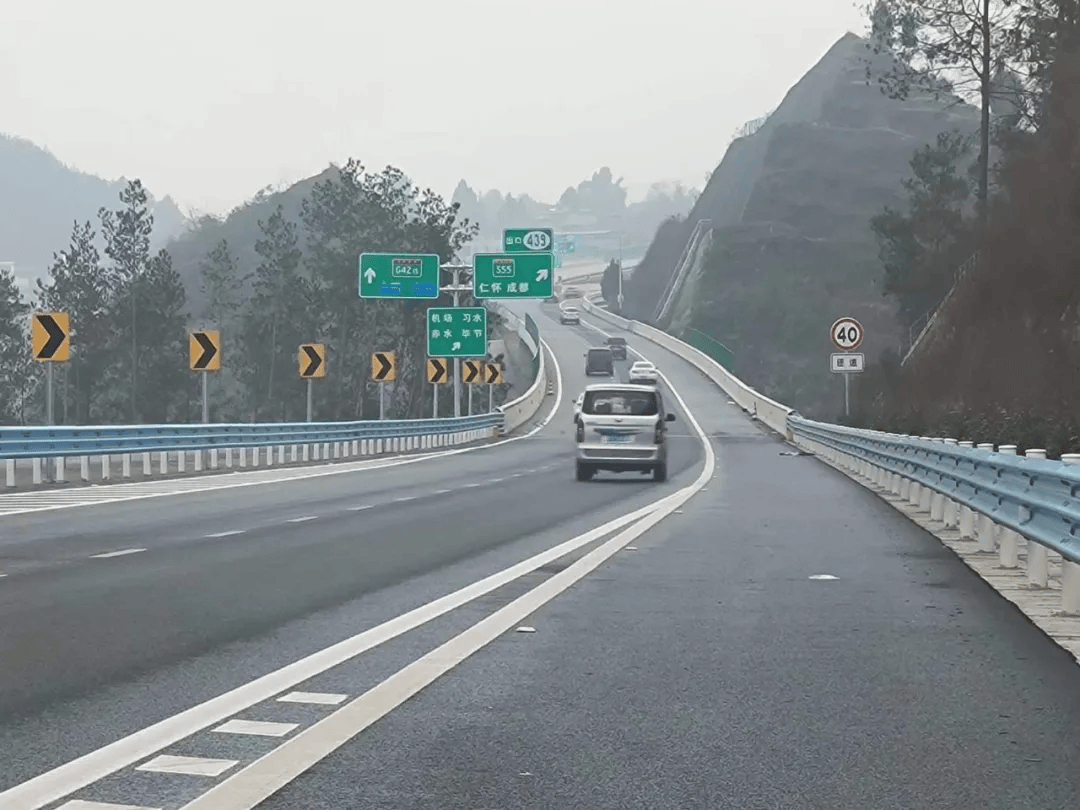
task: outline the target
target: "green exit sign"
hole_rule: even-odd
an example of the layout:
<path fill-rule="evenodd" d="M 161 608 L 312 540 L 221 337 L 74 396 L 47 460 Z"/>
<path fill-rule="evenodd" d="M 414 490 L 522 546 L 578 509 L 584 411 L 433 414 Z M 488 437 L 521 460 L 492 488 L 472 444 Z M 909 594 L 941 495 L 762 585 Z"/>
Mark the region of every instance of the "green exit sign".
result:
<path fill-rule="evenodd" d="M 429 357 L 451 357 L 468 358 L 483 357 L 487 352 L 487 310 L 483 307 L 439 307 L 427 309 L 427 353 Z"/>
<path fill-rule="evenodd" d="M 548 253 L 475 254 L 473 258 L 473 294 L 477 299 L 518 299 L 549 298 L 553 293 L 554 254 Z"/>
<path fill-rule="evenodd" d="M 554 231 L 549 228 L 535 228 L 531 229 L 504 229 L 503 250 L 508 253 L 551 252 L 554 247 Z"/>

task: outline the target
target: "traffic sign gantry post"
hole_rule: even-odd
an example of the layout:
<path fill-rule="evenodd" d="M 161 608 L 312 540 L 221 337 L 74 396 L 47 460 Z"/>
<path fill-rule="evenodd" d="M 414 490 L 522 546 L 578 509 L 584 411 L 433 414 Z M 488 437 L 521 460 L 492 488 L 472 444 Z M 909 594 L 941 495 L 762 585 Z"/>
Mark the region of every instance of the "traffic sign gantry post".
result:
<path fill-rule="evenodd" d="M 830 328 L 830 338 L 835 346 L 843 352 L 852 352 L 861 345 L 865 334 L 862 325 L 855 319 L 851 317 L 843 317 L 836 320 Z M 850 417 L 850 368 L 843 368 L 845 395 L 845 415 Z"/>
<path fill-rule="evenodd" d="M 298 350 L 298 371 L 300 378 L 307 380 L 307 390 L 306 417 L 308 422 L 313 421 L 313 379 L 320 379 L 326 377 L 326 344 L 301 344 Z"/>
<path fill-rule="evenodd" d="M 466 360 L 462 367 L 462 381 L 468 385 L 468 414 L 471 416 L 473 412 L 473 385 L 478 384 L 483 382 L 483 365 L 482 361 L 472 360 Z"/>
<path fill-rule="evenodd" d="M 434 299 L 439 297 L 440 260 L 437 254 L 400 254 L 366 253 L 360 255 L 358 287 L 360 298 L 421 298 Z"/>
<path fill-rule="evenodd" d="M 428 382 L 433 384 L 433 418 L 438 418 L 438 390 L 439 384 L 444 383 L 448 381 L 448 371 L 449 364 L 447 360 L 436 358 L 429 358 L 427 361 L 427 378 Z"/>
<path fill-rule="evenodd" d="M 189 368 L 194 371 L 202 372 L 201 386 L 202 390 L 202 423 L 209 423 L 208 373 L 221 371 L 221 341 L 220 332 L 216 330 L 202 330 L 189 333 Z"/>
<path fill-rule="evenodd" d="M 49 313 L 33 313 L 31 333 L 32 356 L 35 361 L 46 362 L 46 421 L 48 425 L 54 424 L 53 363 L 70 361 L 70 323 L 69 314 L 64 312 L 53 312 Z"/>
<path fill-rule="evenodd" d="M 503 248 L 506 253 L 550 252 L 554 251 L 554 231 L 549 228 L 512 228 L 504 230 L 503 239 Z"/>
<path fill-rule="evenodd" d="M 473 295 L 479 299 L 541 299 L 550 297 L 553 293 L 553 282 L 554 254 L 550 252 L 536 253 L 474 254 L 473 259 Z"/>
<path fill-rule="evenodd" d="M 390 351 L 374 352 L 371 357 L 371 379 L 379 383 L 379 419 L 383 420 L 385 416 L 385 399 L 384 395 L 385 383 L 393 381 L 396 376 L 396 357 L 395 352 Z"/>

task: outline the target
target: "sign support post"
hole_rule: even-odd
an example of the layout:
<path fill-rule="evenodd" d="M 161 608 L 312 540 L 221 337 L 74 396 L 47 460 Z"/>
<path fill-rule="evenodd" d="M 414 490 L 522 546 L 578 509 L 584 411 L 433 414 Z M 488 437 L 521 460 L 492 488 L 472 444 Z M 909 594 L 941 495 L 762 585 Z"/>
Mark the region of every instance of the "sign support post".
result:
<path fill-rule="evenodd" d="M 46 395 L 47 399 L 46 406 L 46 422 L 48 426 L 54 425 L 54 383 L 53 366 L 50 362 L 46 367 Z"/>
<path fill-rule="evenodd" d="M 845 397 L 845 417 L 850 417 L 849 390 L 850 392 L 850 372 L 845 371 L 843 375 L 844 379 Z"/>
<path fill-rule="evenodd" d="M 208 385 L 208 375 L 204 373 L 201 375 L 202 400 L 202 422 L 205 424 L 209 423 L 209 408 Z"/>
<path fill-rule="evenodd" d="M 432 418 L 438 418 L 438 383 L 432 383 L 433 389 L 433 409 Z"/>
<path fill-rule="evenodd" d="M 310 424 L 313 420 L 313 382 L 312 378 L 307 378 L 306 405 L 306 421 Z"/>
<path fill-rule="evenodd" d="M 460 363 L 460 358 L 455 357 L 453 374 L 454 380 L 454 418 L 460 418 L 461 414 L 460 381 L 461 374 Z M 452 271 L 453 297 L 453 305 L 455 308 L 459 306 L 459 296 L 460 294 L 458 290 L 460 275 L 459 267 L 455 265 Z"/>
<path fill-rule="evenodd" d="M 493 413 L 493 387 L 488 386 L 488 394 L 489 392 L 488 401 L 488 413 Z"/>
<path fill-rule="evenodd" d="M 379 384 L 379 420 L 381 421 L 385 419 L 385 398 L 384 394 L 385 390 L 385 383 L 381 382 Z"/>

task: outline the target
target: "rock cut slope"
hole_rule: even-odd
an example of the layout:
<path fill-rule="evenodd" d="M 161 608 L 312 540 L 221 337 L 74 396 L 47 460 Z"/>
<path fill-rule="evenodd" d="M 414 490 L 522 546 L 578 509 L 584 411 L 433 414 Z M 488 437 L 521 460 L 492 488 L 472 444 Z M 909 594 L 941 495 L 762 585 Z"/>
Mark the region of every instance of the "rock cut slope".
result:
<path fill-rule="evenodd" d="M 675 240 L 670 225 L 663 250 L 652 250 L 626 291 L 630 317 L 651 321 L 655 304 L 693 227 L 701 219 L 712 220 L 713 242 L 699 277 L 688 279 L 674 307 L 670 327 L 676 334 L 689 325 L 728 345 L 735 354 L 736 372 L 751 384 L 810 415 L 834 417 L 842 404 L 842 387 L 828 369 L 829 326 L 836 317 L 853 316 L 861 319 L 868 333 L 862 350 L 871 361 L 898 344 L 899 332 L 894 305 L 882 296 L 880 263 L 869 220 L 887 204 L 899 208 L 912 154 L 945 130 L 973 131 L 978 125 L 978 111 L 964 103 L 921 96 L 902 101 L 890 99 L 866 79 L 867 60 L 872 58 L 865 39 L 849 33 L 836 42 L 814 67 L 788 91 L 780 105 L 754 133 L 733 141 Z M 877 60 L 872 70 L 886 70 L 888 61 Z"/>

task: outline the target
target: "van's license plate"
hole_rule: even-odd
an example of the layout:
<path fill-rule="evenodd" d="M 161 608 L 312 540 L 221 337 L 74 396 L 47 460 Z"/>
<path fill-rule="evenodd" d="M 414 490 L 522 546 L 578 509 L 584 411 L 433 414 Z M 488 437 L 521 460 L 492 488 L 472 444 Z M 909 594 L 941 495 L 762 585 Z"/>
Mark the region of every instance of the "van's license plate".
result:
<path fill-rule="evenodd" d="M 603 443 L 630 443 L 632 439 L 632 436 L 626 435 L 607 435 L 602 437 Z"/>

